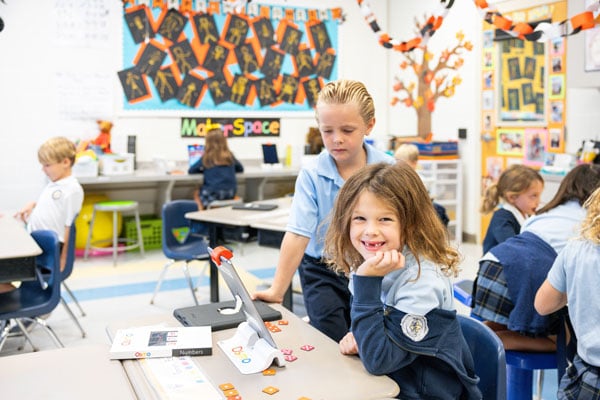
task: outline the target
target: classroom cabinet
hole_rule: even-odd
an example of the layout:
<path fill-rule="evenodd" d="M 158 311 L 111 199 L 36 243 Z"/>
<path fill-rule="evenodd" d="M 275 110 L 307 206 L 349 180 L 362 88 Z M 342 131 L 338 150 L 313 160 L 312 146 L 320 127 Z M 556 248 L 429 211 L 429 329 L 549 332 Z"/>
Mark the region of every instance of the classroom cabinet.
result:
<path fill-rule="evenodd" d="M 419 165 L 418 172 L 429 191 L 430 195 L 434 201 L 445 207 L 450 221 L 448 227 L 451 239 L 459 245 L 462 241 L 462 236 L 463 204 L 462 197 L 463 193 L 462 186 L 462 177 L 461 162 L 459 159 L 449 160 L 427 160 L 419 159 Z"/>

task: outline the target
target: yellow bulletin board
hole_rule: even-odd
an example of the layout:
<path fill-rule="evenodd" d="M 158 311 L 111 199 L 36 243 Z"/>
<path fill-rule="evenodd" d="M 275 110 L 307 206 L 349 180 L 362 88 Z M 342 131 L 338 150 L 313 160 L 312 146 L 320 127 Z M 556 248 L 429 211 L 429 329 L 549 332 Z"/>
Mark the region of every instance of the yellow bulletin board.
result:
<path fill-rule="evenodd" d="M 488 186 L 496 182 L 503 170 L 512 164 L 519 163 L 539 168 L 552 158 L 554 153 L 563 153 L 565 148 L 565 126 L 566 104 L 565 98 L 567 42 L 565 38 L 552 39 L 545 42 L 534 42 L 507 37 L 499 41 L 495 26 L 485 21 L 483 25 L 481 123 L 481 196 Z M 561 21 L 567 18 L 567 1 L 560 1 L 527 9 L 515 10 L 501 10 L 503 14 L 515 22 Z M 480 216 L 480 241 L 484 238 L 492 214 Z"/>
<path fill-rule="evenodd" d="M 498 117 L 499 124 L 522 124 L 526 123 L 537 124 L 545 124 L 546 112 L 545 99 L 546 56 L 545 43 L 525 41 L 518 39 L 509 39 L 499 43 L 500 51 L 500 60 L 499 64 L 500 76 L 500 94 L 501 98 Z"/>

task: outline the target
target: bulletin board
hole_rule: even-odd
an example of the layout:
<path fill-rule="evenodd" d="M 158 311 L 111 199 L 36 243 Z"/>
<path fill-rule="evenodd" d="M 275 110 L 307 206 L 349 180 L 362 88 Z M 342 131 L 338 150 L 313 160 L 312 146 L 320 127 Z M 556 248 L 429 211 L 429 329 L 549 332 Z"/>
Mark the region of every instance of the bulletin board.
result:
<path fill-rule="evenodd" d="M 497 43 L 500 48 L 499 59 L 499 93 L 500 97 L 498 118 L 500 124 L 545 124 L 546 114 L 544 89 L 545 85 L 546 59 L 545 43 L 533 42 L 516 39 L 510 39 Z"/>
<path fill-rule="evenodd" d="M 482 197 L 488 186 L 496 182 L 504 169 L 513 164 L 525 164 L 537 169 L 550 162 L 556 153 L 563 153 L 565 148 L 566 76 L 566 63 L 567 45 L 566 38 L 562 37 L 542 42 L 526 41 L 515 38 L 495 41 L 495 26 L 484 21 L 483 31 L 482 74 L 481 181 L 481 193 Z M 562 21 L 567 17 L 567 1 L 561 1 L 504 14 L 514 22 L 532 22 L 545 20 Z M 490 214 L 481 216 L 480 239 L 484 237 L 491 218 Z"/>
<path fill-rule="evenodd" d="M 149 111 L 159 114 L 171 111 L 185 111 L 189 114 L 214 114 L 219 111 L 256 112 L 291 112 L 312 111 L 319 91 L 326 82 L 337 79 L 338 69 L 338 26 L 342 17 L 340 9 L 314 9 L 265 5 L 248 2 L 241 11 L 233 8 L 228 1 L 181 0 L 176 7 L 169 7 L 161 1 L 153 1 L 151 6 L 146 5 L 147 1 L 127 1 L 123 14 L 123 69 L 117 72 L 123 93 L 122 111 Z"/>

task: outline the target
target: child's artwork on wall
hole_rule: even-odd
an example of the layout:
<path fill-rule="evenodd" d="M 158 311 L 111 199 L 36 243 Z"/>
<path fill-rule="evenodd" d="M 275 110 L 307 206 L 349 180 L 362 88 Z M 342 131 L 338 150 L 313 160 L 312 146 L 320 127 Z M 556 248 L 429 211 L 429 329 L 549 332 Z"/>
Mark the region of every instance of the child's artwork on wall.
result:
<path fill-rule="evenodd" d="M 124 1 L 123 38 L 123 69 L 117 73 L 124 93 L 122 111 L 147 111 L 158 112 L 197 111 L 203 113 L 217 111 L 268 111 L 273 112 L 312 111 L 319 91 L 326 82 L 337 79 L 338 26 L 342 19 L 341 9 L 316 9 L 247 3 L 240 12 L 227 0 L 204 2 L 182 2 L 175 7 L 169 7 L 169 2 L 150 2 L 143 0 Z"/>
<path fill-rule="evenodd" d="M 524 131 L 522 128 L 518 129 L 513 129 L 497 128 L 496 133 L 497 153 L 500 155 L 506 155 L 521 156 L 523 155 L 524 141 Z"/>
<path fill-rule="evenodd" d="M 561 127 L 551 127 L 548 131 L 548 143 L 547 145 L 548 151 L 555 152 L 561 152 L 564 148 L 564 129 Z"/>
<path fill-rule="evenodd" d="M 509 39 L 501 42 L 501 48 L 499 64 L 499 81 L 501 101 L 499 101 L 499 123 L 520 124 L 525 123 L 529 124 L 538 123 L 545 119 L 544 84 L 543 76 L 544 72 L 545 56 L 544 47 L 536 43 L 515 39 Z"/>
<path fill-rule="evenodd" d="M 551 75 L 549 79 L 550 79 L 550 92 L 549 99 L 563 99 L 565 96 L 565 76 L 563 73 L 558 75 Z"/>
<path fill-rule="evenodd" d="M 547 130 L 542 128 L 531 128 L 525 129 L 524 136 L 525 145 L 524 164 L 528 165 L 541 167 L 544 163 L 544 158 L 547 142 Z"/>

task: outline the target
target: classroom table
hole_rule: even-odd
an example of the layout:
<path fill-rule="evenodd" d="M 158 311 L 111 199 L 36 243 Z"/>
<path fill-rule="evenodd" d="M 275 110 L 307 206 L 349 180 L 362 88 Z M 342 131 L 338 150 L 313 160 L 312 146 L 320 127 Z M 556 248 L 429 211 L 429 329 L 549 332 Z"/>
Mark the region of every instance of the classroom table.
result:
<path fill-rule="evenodd" d="M 0 390 L 4 399 L 89 400 L 133 400 L 137 398 L 119 361 L 110 361 L 108 355 L 109 345 L 88 345 L 74 347 L 48 350 L 0 357 Z"/>
<path fill-rule="evenodd" d="M 251 227 L 256 224 L 266 223 L 271 220 L 278 220 L 287 216 L 291 205 L 292 197 L 284 197 L 275 199 L 261 201 L 260 203 L 278 204 L 278 208 L 268 211 L 240 210 L 234 209 L 230 206 L 186 213 L 185 217 L 193 221 L 202 222 L 208 226 L 209 238 L 209 245 L 214 248 L 223 243 L 218 242 L 222 236 L 222 232 L 224 228 L 233 227 Z M 218 272 L 217 267 L 211 259 L 210 261 L 210 298 L 211 302 L 219 302 Z M 285 298 L 290 300 L 285 302 L 286 307 L 291 309 L 291 288 Z M 280 225 L 281 229 L 286 228 Z"/>
<path fill-rule="evenodd" d="M 0 283 L 19 281 L 33 280 L 37 279 L 36 270 L 36 256 L 42 253 L 41 249 L 25 228 L 24 223 L 16 219 L 11 215 L 2 215 L 0 218 Z"/>
<path fill-rule="evenodd" d="M 231 383 L 243 399 L 269 400 L 276 399 L 298 399 L 304 396 L 309 399 L 348 400 L 392 399 L 400 392 L 396 383 L 386 376 L 375 376 L 368 373 L 357 356 L 345 356 L 340 353 L 338 344 L 280 305 L 271 305 L 281 312 L 288 325 L 278 325 L 282 331 L 271 334 L 279 349 L 290 349 L 298 359 L 281 368 L 275 367 L 276 375 L 266 376 L 260 373 L 245 375 L 241 374 L 222 351 L 217 342 L 232 337 L 236 329 L 231 329 L 213 332 L 213 355 L 191 358 L 215 388 L 224 383 Z M 122 364 L 138 397 L 146 399 L 157 399 L 152 377 L 148 377 L 140 362 L 136 360 L 123 360 Z M 180 326 L 179 322 L 171 315 L 156 316 L 112 323 L 107 328 L 108 335 L 112 338 L 118 329 L 131 327 L 163 324 L 167 326 Z M 269 385 L 278 388 L 279 392 L 272 396 L 261 391 Z M 304 351 L 299 348 L 307 344 L 314 346 L 313 351 Z"/>
<path fill-rule="evenodd" d="M 163 204 L 173 199 L 173 192 L 176 186 L 186 186 L 193 188 L 202 183 L 204 174 L 191 174 L 184 173 L 174 174 L 158 173 L 155 169 L 149 168 L 135 170 L 133 174 L 123 175 L 113 175 L 109 176 L 101 175 L 93 177 L 77 177 L 86 194 L 107 192 L 105 191 L 123 192 L 128 201 L 132 195 L 131 191 L 149 190 L 155 193 L 153 204 L 154 212 L 160 211 Z M 245 167 L 244 173 L 235 174 L 239 185 L 244 185 L 244 199 L 248 201 L 263 200 L 266 184 L 271 180 L 280 179 L 295 180 L 300 169 L 289 167 L 266 167 L 250 165 Z"/>

